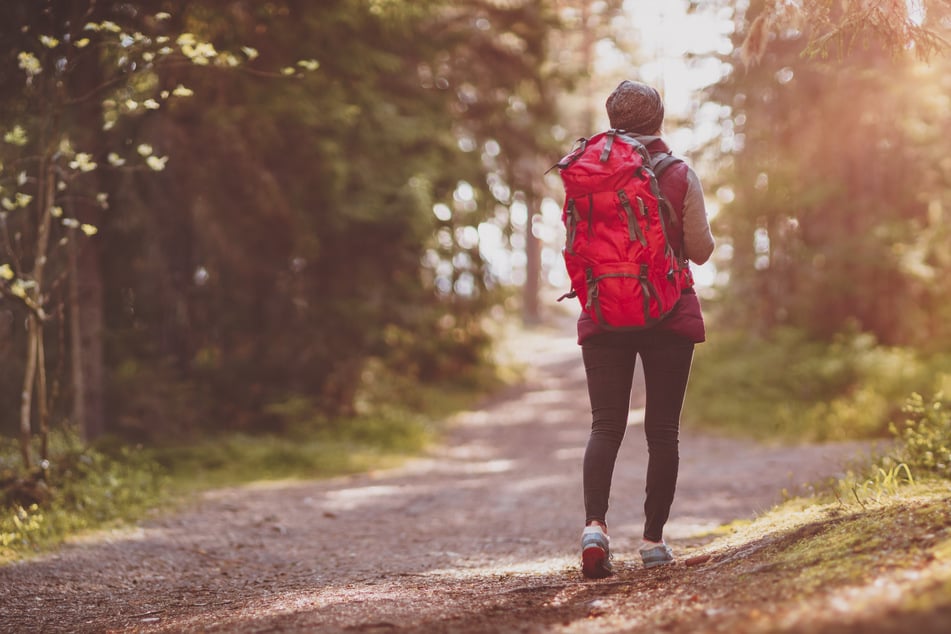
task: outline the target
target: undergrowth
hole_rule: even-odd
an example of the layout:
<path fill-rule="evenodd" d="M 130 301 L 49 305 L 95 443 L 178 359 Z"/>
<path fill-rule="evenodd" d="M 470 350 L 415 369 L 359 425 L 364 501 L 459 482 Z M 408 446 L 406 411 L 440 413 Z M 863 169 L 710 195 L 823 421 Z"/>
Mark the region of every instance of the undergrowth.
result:
<path fill-rule="evenodd" d="M 913 393 L 906 401 L 901 410 L 904 417 L 901 423 L 889 423 L 889 429 L 896 442 L 869 464 L 847 472 L 845 476 L 832 482 L 831 492 L 842 503 L 843 499 L 853 500 L 865 509 L 868 502 L 877 502 L 880 498 L 899 494 L 901 487 L 919 482 L 937 481 L 951 484 L 951 404 L 940 392 L 934 399 L 926 401 L 920 394 Z"/>
<path fill-rule="evenodd" d="M 353 473 L 394 465 L 400 460 L 423 449 L 437 437 L 439 430 L 429 417 L 398 410 L 323 422 L 312 427 L 299 425 L 282 434 L 229 434 L 223 437 L 210 437 L 185 445 L 168 445 L 152 449 L 148 452 L 171 476 L 175 489 L 185 491 L 264 480 L 326 477 Z"/>
<path fill-rule="evenodd" d="M 793 329 L 779 329 L 766 339 L 745 332 L 721 333 L 698 347 L 688 390 L 684 416 L 688 424 L 763 440 L 802 441 L 826 441 L 888 437 L 889 422 L 901 415 L 901 406 L 908 395 L 916 391 L 928 399 L 941 392 L 951 395 L 951 359 L 946 355 L 927 355 L 908 349 L 881 346 L 868 334 L 844 334 L 831 343 L 812 341 L 803 332 Z"/>
<path fill-rule="evenodd" d="M 18 446 L 10 439 L 0 439 L 0 564 L 46 550 L 83 531 L 105 528 L 140 518 L 151 509 L 170 507 L 201 489 L 264 480 L 327 477 L 391 466 L 420 451 L 439 437 L 442 429 L 436 422 L 466 407 L 485 389 L 485 385 L 468 385 L 464 389 L 416 386 L 400 399 L 395 399 L 393 379 L 376 381 L 374 390 L 385 390 L 387 394 L 362 393 L 357 413 L 347 418 L 328 418 L 320 414 L 308 400 L 292 399 L 272 405 L 272 414 L 280 420 L 281 431 L 268 434 L 223 434 L 184 438 L 158 446 L 129 448 L 113 437 L 85 447 L 72 432 L 54 431 L 48 460 L 28 474 L 21 471 Z"/>
<path fill-rule="evenodd" d="M 111 453 L 94 447 L 83 447 L 74 434 L 63 432 L 51 435 L 50 459 L 29 473 L 18 472 L 12 465 L 20 454 L 11 441 L 0 445 L 0 563 L 24 554 L 44 549 L 62 541 L 65 536 L 91 529 L 101 528 L 139 517 L 148 509 L 167 500 L 166 487 L 169 480 L 157 463 L 141 448 L 123 447 Z"/>
<path fill-rule="evenodd" d="M 737 563 L 730 597 L 744 596 L 751 602 L 777 602 L 776 597 L 788 598 L 782 617 L 789 631 L 841 632 L 905 632 L 914 618 L 917 632 L 943 631 L 951 616 L 951 469 L 951 406 L 940 394 L 930 401 L 914 393 L 902 407 L 903 421 L 890 427 L 896 440 L 887 453 L 817 488 L 812 496 L 791 498 L 753 520 L 736 522 L 720 530 L 721 537 L 704 548 L 727 554 L 720 557 Z M 848 615 L 855 627 L 842 629 L 841 619 Z"/>

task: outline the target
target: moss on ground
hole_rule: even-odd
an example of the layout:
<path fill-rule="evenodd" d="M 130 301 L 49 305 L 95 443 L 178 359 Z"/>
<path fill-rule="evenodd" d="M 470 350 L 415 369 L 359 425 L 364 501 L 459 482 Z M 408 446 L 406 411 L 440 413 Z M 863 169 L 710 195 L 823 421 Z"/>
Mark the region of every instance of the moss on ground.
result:
<path fill-rule="evenodd" d="M 951 632 L 951 482 L 937 481 L 904 486 L 863 505 L 804 499 L 792 499 L 753 521 L 733 526 L 733 532 L 686 556 L 710 556 L 710 562 L 694 568 L 684 567 L 677 584 L 691 587 L 696 596 L 705 597 L 698 607 L 718 610 L 718 628 L 730 625 L 738 632 L 903 632 L 913 621 L 916 634 Z M 673 631 L 689 631 L 710 617 L 700 608 L 679 618 Z"/>

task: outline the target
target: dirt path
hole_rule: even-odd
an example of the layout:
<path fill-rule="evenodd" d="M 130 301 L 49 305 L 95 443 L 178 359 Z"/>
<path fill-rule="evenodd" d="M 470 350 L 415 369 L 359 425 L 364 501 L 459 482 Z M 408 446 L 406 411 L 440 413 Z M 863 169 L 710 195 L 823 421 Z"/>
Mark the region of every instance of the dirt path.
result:
<path fill-rule="evenodd" d="M 599 593 L 613 582 L 583 582 L 576 566 L 581 518 L 580 466 L 589 416 L 579 352 L 570 335 L 536 335 L 525 340 L 519 353 L 532 364 L 528 381 L 475 411 L 459 416 L 446 446 L 398 470 L 316 482 L 272 484 L 210 492 L 189 510 L 144 524 L 137 529 L 71 545 L 53 555 L 0 569 L 0 630 L 7 632 L 210 632 L 565 631 L 612 631 L 591 617 L 610 609 Z M 679 552 L 703 542 L 703 533 L 733 519 L 749 517 L 779 501 L 780 490 L 836 473 L 843 461 L 859 454 L 858 445 L 771 448 L 686 431 L 682 435 L 682 473 L 667 538 Z M 620 579 L 645 591 L 664 584 L 669 572 L 640 571 L 632 557 L 641 526 L 646 451 L 636 414 L 618 462 L 610 519 Z M 637 390 L 632 409 L 643 407 Z"/>

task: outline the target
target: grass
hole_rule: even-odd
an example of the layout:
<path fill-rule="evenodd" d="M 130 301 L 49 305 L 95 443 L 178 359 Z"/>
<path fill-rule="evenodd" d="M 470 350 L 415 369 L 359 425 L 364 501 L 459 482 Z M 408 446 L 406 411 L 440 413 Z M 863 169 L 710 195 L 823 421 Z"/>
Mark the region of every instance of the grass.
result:
<path fill-rule="evenodd" d="M 847 501 L 829 492 L 819 497 L 791 499 L 755 519 L 730 526 L 729 533 L 702 548 L 712 554 L 718 585 L 711 602 L 724 606 L 725 619 L 746 620 L 751 605 L 769 625 L 759 629 L 744 624 L 738 631 L 881 632 L 908 631 L 909 619 L 917 623 L 916 632 L 938 632 L 951 621 L 951 482 L 933 479 L 912 484 L 906 482 L 896 489 L 883 490 L 861 501 Z"/>
<path fill-rule="evenodd" d="M 951 411 L 941 396 L 929 401 L 913 394 L 901 409 L 906 419 L 899 425 L 891 425 L 897 443 L 884 455 L 836 480 L 815 487 L 813 496 L 792 498 L 754 520 L 736 523 L 723 529 L 727 533 L 701 549 L 714 555 L 714 566 L 730 566 L 717 574 L 723 585 L 721 601 L 735 606 L 737 615 L 750 605 L 765 606 L 757 612 L 768 617 L 769 630 L 824 632 L 944 632 L 951 623 Z"/>
<path fill-rule="evenodd" d="M 881 346 L 868 334 L 843 335 L 831 342 L 810 341 L 803 332 L 792 329 L 779 329 L 766 339 L 744 332 L 721 332 L 697 348 L 684 413 L 686 424 L 732 435 L 789 442 L 814 442 L 888 437 L 890 423 L 900 415 L 903 402 L 910 393 L 917 392 L 929 398 L 940 392 L 951 394 L 951 358 L 946 354 L 927 354 L 907 349 Z"/>
<path fill-rule="evenodd" d="M 172 488 L 183 492 L 264 480 L 329 477 L 394 466 L 409 457 L 417 454 L 439 437 L 441 429 L 428 419 L 418 415 L 392 421 L 371 416 L 335 422 L 332 429 L 298 430 L 289 435 L 267 434 L 231 434 L 218 438 L 208 438 L 186 445 L 169 446 L 153 449 L 148 452 L 170 475 Z"/>
<path fill-rule="evenodd" d="M 416 387 L 417 408 L 377 404 L 352 418 L 329 420 L 316 415 L 299 402 L 286 409 L 285 433 L 259 434 L 224 433 L 157 447 L 127 447 L 112 438 L 91 447 L 83 446 L 72 433 L 54 433 L 49 468 L 25 477 L 15 469 L 20 459 L 14 442 L 8 441 L 0 447 L 0 494 L 7 496 L 0 517 L 0 565 L 54 549 L 66 539 L 93 530 L 116 527 L 141 518 L 154 509 L 173 508 L 194 493 L 211 488 L 269 480 L 323 478 L 395 466 L 439 440 L 450 414 L 467 408 L 486 390 L 483 383 L 460 388 Z"/>
<path fill-rule="evenodd" d="M 171 500 L 166 488 L 169 479 L 159 466 L 140 449 L 124 448 L 111 455 L 93 448 L 81 447 L 73 434 L 54 434 L 51 452 L 52 459 L 46 470 L 21 476 L 7 466 L 11 454 L 9 445 L 0 450 L 0 491 L 6 498 L 0 521 L 0 564 L 50 549 L 60 544 L 68 536 L 92 530 L 116 526 L 143 516 L 150 509 Z"/>

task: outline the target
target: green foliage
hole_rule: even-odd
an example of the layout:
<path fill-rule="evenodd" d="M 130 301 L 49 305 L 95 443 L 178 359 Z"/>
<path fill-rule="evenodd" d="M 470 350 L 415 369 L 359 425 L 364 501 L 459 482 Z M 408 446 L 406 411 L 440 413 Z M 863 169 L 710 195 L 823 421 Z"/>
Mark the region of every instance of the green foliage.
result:
<path fill-rule="evenodd" d="M 0 561 L 57 544 L 67 536 L 140 516 L 144 511 L 165 499 L 163 488 L 167 483 L 158 464 L 141 449 L 120 447 L 110 450 L 103 448 L 83 448 L 76 437 L 63 433 L 53 434 L 49 463 L 41 472 L 24 475 L 12 468 L 17 452 L 9 442 L 0 447 L 0 522 Z"/>
<path fill-rule="evenodd" d="M 910 395 L 902 411 L 908 416 L 901 425 L 892 424 L 889 429 L 901 443 L 892 459 L 906 465 L 919 476 L 930 475 L 951 480 L 951 412 L 948 401 L 940 394 L 928 402 L 918 393 Z"/>
<path fill-rule="evenodd" d="M 28 507 L 15 506 L 8 510 L 5 517 L 0 518 L 0 563 L 16 549 L 34 545 L 39 541 L 44 523 L 44 518 L 37 504 L 33 504 Z"/>
<path fill-rule="evenodd" d="M 93 448 L 80 450 L 63 455 L 58 462 L 53 462 L 50 469 L 52 482 L 62 508 L 75 512 L 83 517 L 81 521 L 68 527 L 72 529 L 98 525 L 116 518 L 123 518 L 140 511 L 160 497 L 163 480 L 158 466 L 148 458 L 143 449 L 123 446 L 110 453 Z"/>
<path fill-rule="evenodd" d="M 377 363 L 402 371 L 409 381 L 478 380 L 489 346 L 481 318 L 501 299 L 479 249 L 479 223 L 489 221 L 509 233 L 508 207 L 533 170 L 517 169 L 549 144 L 555 101 L 545 96 L 546 42 L 554 24 L 549 3 L 391 2 L 280 0 L 225 8 L 215 3 L 171 0 L 124 3 L 54 0 L 41 6 L 16 4 L 0 7 L 0 80 L 23 88 L 0 96 L 0 131 L 9 140 L 0 146 L 4 183 L 16 183 L 24 153 L 54 152 L 57 168 L 70 179 L 50 209 L 70 222 L 75 235 L 96 231 L 78 250 L 79 310 L 63 310 L 69 286 L 66 257 L 50 258 L 48 292 L 36 292 L 53 318 L 43 331 L 50 344 L 51 424 L 72 416 L 68 317 L 79 312 L 84 359 L 104 358 L 102 372 L 85 372 L 86 407 L 103 406 L 92 418 L 133 441 L 160 442 L 170 433 L 199 437 L 221 429 L 245 432 L 268 430 L 275 421 L 272 404 L 299 397 L 329 417 L 355 416 Z M 29 236 L 37 218 L 20 212 L 42 210 L 37 198 L 25 200 L 38 186 L 29 179 L 6 193 L 10 234 Z M 13 283 L 30 269 L 30 253 L 0 258 L 0 287 L 30 296 L 29 289 Z M 23 306 L 13 301 L 0 305 L 5 323 L 22 322 Z M 7 434 L 15 427 L 15 407 L 1 407 L 0 428 Z M 15 404 L 20 388 L 5 381 L 0 397 Z M 22 376 L 22 362 L 15 361 L 8 373 Z M 58 220 L 51 243 L 60 246 Z M 18 50 L 34 54 L 17 62 Z"/>
<path fill-rule="evenodd" d="M 141 378 L 113 395 L 120 420 L 147 431 L 164 427 L 135 421 L 149 386 L 149 366 L 164 368 L 157 378 L 174 391 L 178 423 L 197 435 L 219 428 L 260 432 L 274 425 L 273 404 L 300 397 L 329 417 L 354 416 L 379 364 L 398 369 L 410 381 L 467 380 L 485 361 L 489 342 L 480 324 L 484 311 L 497 301 L 474 236 L 478 224 L 495 213 L 499 202 L 488 186 L 505 178 L 501 157 L 490 162 L 479 148 L 500 131 L 484 121 L 506 122 L 510 96 L 540 71 L 538 58 L 504 48 L 515 41 L 539 42 L 547 25 L 525 7 L 493 8 L 479 4 L 390 2 L 378 6 L 360 2 L 309 3 L 279 2 L 231 14 L 200 2 L 189 5 L 184 17 L 187 29 L 225 49 L 244 41 L 260 53 L 251 70 L 272 60 L 307 55 L 320 61 L 319 70 L 299 81 L 232 81 L 195 73 L 186 78 L 197 98 L 171 112 L 161 125 L 173 157 L 191 157 L 190 161 L 173 161 L 158 178 L 117 183 L 128 210 L 104 253 L 107 289 L 106 308 L 114 335 L 110 351 L 115 368 L 133 362 Z M 474 31 L 471 24 L 484 14 L 494 28 Z M 450 210 L 450 220 L 438 220 L 432 210 L 437 203 Z M 199 107 L 195 103 L 206 93 L 217 94 L 217 103 Z M 537 146 L 529 138 L 511 152 L 533 152 Z M 467 184 L 465 200 L 455 195 L 461 180 Z M 140 135 L 155 129 L 143 120 Z"/>
<path fill-rule="evenodd" d="M 266 409 L 276 432 L 218 434 L 194 437 L 186 444 L 168 441 L 147 451 L 170 475 L 175 489 L 184 490 L 262 480 L 322 477 L 359 472 L 392 465 L 408 456 L 418 453 L 437 439 L 442 430 L 434 421 L 467 407 L 481 390 L 461 389 L 456 386 L 422 386 L 408 382 L 405 378 L 378 367 L 373 370 L 372 390 L 362 390 L 357 396 L 358 412 L 349 417 L 329 417 L 313 400 L 293 395 L 269 404 Z"/>
<path fill-rule="evenodd" d="M 314 478 L 356 473 L 392 465 L 401 457 L 418 450 L 430 440 L 429 431 L 418 419 L 388 420 L 368 418 L 336 422 L 333 429 L 285 434 L 260 434 L 232 433 L 197 439 L 186 445 L 175 445 L 152 448 L 149 453 L 170 475 L 173 490 L 185 493 L 215 486 L 226 486 L 257 481 L 296 478 Z"/>
<path fill-rule="evenodd" d="M 849 471 L 842 477 L 831 483 L 831 490 L 840 504 L 847 505 L 854 502 L 866 510 L 870 504 L 880 504 L 901 493 L 902 487 L 915 484 L 915 479 L 908 465 L 904 463 L 895 464 L 892 459 L 884 459 L 871 465 L 864 465 Z"/>
<path fill-rule="evenodd" d="M 906 399 L 901 411 L 907 416 L 901 426 L 890 422 L 889 429 L 896 442 L 868 464 L 854 466 L 845 476 L 831 483 L 831 491 L 840 503 L 855 501 L 865 509 L 869 503 L 881 504 L 886 499 L 901 494 L 901 487 L 937 480 L 951 480 L 951 416 L 944 398 L 940 392 L 932 400 L 926 401 L 920 394 L 914 393 Z"/>
<path fill-rule="evenodd" d="M 15 443 L 5 439 L 0 448 L 0 563 L 55 546 L 73 534 L 139 518 L 151 508 L 167 506 L 181 497 L 206 488 L 275 479 L 329 477 L 392 466 L 426 448 L 443 430 L 435 421 L 466 408 L 483 391 L 455 386 L 414 386 L 403 377 L 378 367 L 373 377 L 376 389 L 359 394 L 360 413 L 348 418 L 328 418 L 312 401 L 295 395 L 271 404 L 266 411 L 281 433 L 223 433 L 185 436 L 170 433 L 161 446 L 129 448 L 117 436 L 102 440 L 93 448 L 85 448 L 73 434 L 53 433 L 51 459 L 45 470 L 23 475 Z"/>
<path fill-rule="evenodd" d="M 354 399 L 354 410 L 347 416 L 331 416 L 318 398 L 287 391 L 270 401 L 261 409 L 270 422 L 269 431 L 234 433 L 191 433 L 188 443 L 182 443 L 180 436 L 167 439 L 149 451 L 171 474 L 178 486 L 188 488 L 264 479 L 320 477 L 383 467 L 418 453 L 437 439 L 443 430 L 436 422 L 470 406 L 475 399 L 498 383 L 492 374 L 472 373 L 467 381 L 419 382 L 414 371 L 388 365 L 383 358 L 372 358 L 363 367 Z"/>
<path fill-rule="evenodd" d="M 766 439 L 774 438 L 799 441 L 815 441 L 886 437 L 889 421 L 894 419 L 907 394 L 916 391 L 932 394 L 941 389 L 951 376 L 947 356 L 928 356 L 903 348 L 881 346 L 868 334 L 842 334 L 829 344 L 810 339 L 803 331 L 780 327 L 769 337 L 752 336 L 748 333 L 719 334 L 711 341 L 698 348 L 685 411 L 691 422 L 720 430 Z"/>

